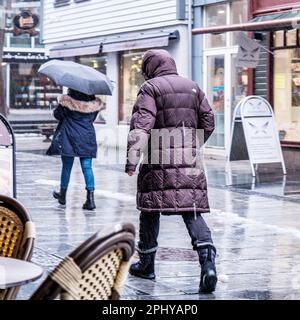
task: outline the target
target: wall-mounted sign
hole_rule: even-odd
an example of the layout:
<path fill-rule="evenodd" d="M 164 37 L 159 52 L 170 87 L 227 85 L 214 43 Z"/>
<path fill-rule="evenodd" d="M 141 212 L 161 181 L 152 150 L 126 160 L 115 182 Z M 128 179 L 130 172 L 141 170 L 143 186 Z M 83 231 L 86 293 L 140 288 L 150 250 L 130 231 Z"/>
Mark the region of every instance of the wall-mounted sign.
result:
<path fill-rule="evenodd" d="M 259 63 L 260 57 L 260 50 L 261 46 L 255 41 L 253 39 L 249 38 L 242 32 L 240 32 L 238 36 L 238 46 L 239 44 L 238 54 L 236 60 L 236 66 L 239 67 L 252 68 L 256 68 Z"/>
<path fill-rule="evenodd" d="M 40 53 L 14 52 L 10 52 L 4 51 L 3 56 L 3 61 L 6 62 L 44 62 L 48 60 L 48 58 L 44 53 Z"/>
<path fill-rule="evenodd" d="M 283 173 L 286 174 L 286 170 L 279 138 L 279 133 L 276 127 L 273 110 L 268 101 L 258 96 L 248 96 L 241 101 L 236 107 L 234 111 L 232 132 L 231 137 L 231 146 L 229 156 L 229 161 L 242 160 L 250 160 L 252 171 L 252 175 L 255 176 L 255 169 L 254 165 L 269 163 L 282 163 Z"/>
<path fill-rule="evenodd" d="M 31 34 L 29 35 L 34 36 L 38 35 L 38 33 L 35 29 L 39 23 L 39 19 L 38 15 L 34 14 L 29 10 L 22 10 L 19 14 L 14 16 L 13 21 L 14 28 L 13 33 L 16 36 L 26 33 Z"/>

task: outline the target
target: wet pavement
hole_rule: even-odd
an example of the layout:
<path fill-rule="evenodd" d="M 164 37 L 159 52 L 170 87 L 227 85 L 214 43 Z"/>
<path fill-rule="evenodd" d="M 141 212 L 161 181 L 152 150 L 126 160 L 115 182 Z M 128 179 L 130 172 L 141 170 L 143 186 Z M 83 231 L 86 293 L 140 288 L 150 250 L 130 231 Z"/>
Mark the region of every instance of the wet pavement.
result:
<path fill-rule="evenodd" d="M 219 274 L 219 280 L 217 291 L 210 295 L 198 294 L 200 268 L 197 262 L 197 257 L 191 246 L 189 237 L 181 217 L 162 217 L 156 266 L 157 280 L 153 281 L 139 279 L 129 276 L 122 298 L 131 300 L 142 299 L 181 299 L 188 300 L 211 299 L 300 299 L 300 210 L 299 195 L 287 196 L 280 192 L 286 188 L 275 179 L 252 182 L 251 171 L 247 164 L 239 162 L 228 171 L 223 160 L 210 160 L 205 162 L 208 175 L 211 213 L 205 214 L 205 218 L 212 231 L 214 240 L 218 250 L 217 267 Z M 95 162 L 95 173 L 97 185 L 96 196 L 97 209 L 93 212 L 84 211 L 81 207 L 85 199 L 83 179 L 78 161 L 74 166 L 70 187 L 68 192 L 66 208 L 60 207 L 51 196 L 53 188 L 59 185 L 60 167 L 60 159 L 29 152 L 20 147 L 17 157 L 18 198 L 29 211 L 37 227 L 37 239 L 33 257 L 33 261 L 43 267 L 46 272 L 44 276 L 81 242 L 107 224 L 123 221 L 132 222 L 138 229 L 138 213 L 135 207 L 136 176 L 131 178 L 122 172 L 122 167 L 115 165 L 101 165 Z M 18 299 L 27 299 L 40 283 L 42 279 L 24 286 L 19 294 Z M 297 175 L 286 180 L 297 182 Z M 272 190 L 267 186 L 279 184 Z"/>

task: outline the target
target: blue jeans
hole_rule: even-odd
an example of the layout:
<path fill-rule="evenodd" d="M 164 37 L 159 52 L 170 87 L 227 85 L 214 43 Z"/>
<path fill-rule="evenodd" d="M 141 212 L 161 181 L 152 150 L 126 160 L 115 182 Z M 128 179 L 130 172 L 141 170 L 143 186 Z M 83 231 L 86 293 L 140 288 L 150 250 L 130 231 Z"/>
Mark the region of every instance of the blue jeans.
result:
<path fill-rule="evenodd" d="M 86 186 L 86 190 L 93 191 L 94 191 L 95 187 L 94 176 L 92 168 L 92 158 L 80 158 L 80 160 L 81 166 L 85 181 Z M 67 189 L 69 184 L 72 169 L 74 161 L 74 157 L 64 156 L 61 157 L 62 161 L 61 183 L 61 188 L 63 189 Z"/>

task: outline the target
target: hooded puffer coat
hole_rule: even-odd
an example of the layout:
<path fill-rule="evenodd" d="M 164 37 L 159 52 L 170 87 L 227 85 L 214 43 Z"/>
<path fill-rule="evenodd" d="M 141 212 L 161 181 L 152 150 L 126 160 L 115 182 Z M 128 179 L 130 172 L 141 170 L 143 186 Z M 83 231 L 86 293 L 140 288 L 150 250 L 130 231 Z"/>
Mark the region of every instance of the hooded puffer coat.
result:
<path fill-rule="evenodd" d="M 101 100 L 97 98 L 94 100 L 89 102 L 76 100 L 67 95 L 63 95 L 58 98 L 59 105 L 54 111 L 54 116 L 59 122 L 50 147 L 47 152 L 47 155 L 58 155 L 74 157 L 81 157 L 96 158 L 97 152 L 97 146 L 95 130 L 93 124 L 102 105 Z"/>
<path fill-rule="evenodd" d="M 126 172 L 135 170 L 143 153 L 145 155 L 139 170 L 137 192 L 137 208 L 144 212 L 160 212 L 164 214 L 181 214 L 189 212 L 195 212 L 200 213 L 209 212 L 209 206 L 207 194 L 207 184 L 204 171 L 197 161 L 186 161 L 184 154 L 190 152 L 195 156 L 199 154 L 200 148 L 196 138 L 200 128 L 203 135 L 203 142 L 205 142 L 214 130 L 214 114 L 205 96 L 196 83 L 178 75 L 175 62 L 168 52 L 164 50 L 150 50 L 145 53 L 142 63 L 142 71 L 146 79 L 139 92 L 133 110 L 128 138 Z M 176 143 L 171 138 L 170 143 L 167 147 L 162 142 L 154 144 L 153 135 L 160 135 L 162 131 L 172 133 L 174 129 L 182 134 L 182 142 Z M 185 134 L 191 137 L 192 143 L 184 143 Z M 163 158 L 166 152 L 170 157 Z"/>

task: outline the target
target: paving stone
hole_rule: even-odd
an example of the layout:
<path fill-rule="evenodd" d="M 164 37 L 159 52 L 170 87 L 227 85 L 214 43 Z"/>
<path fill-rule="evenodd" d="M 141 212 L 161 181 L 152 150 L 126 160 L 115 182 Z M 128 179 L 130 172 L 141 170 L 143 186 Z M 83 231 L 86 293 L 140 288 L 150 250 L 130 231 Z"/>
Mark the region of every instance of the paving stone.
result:
<path fill-rule="evenodd" d="M 213 160 L 206 163 L 209 185 L 209 196 L 212 213 L 203 215 L 211 229 L 214 241 L 218 251 L 217 262 L 219 281 L 216 293 L 209 295 L 198 294 L 200 268 L 198 262 L 197 254 L 193 251 L 188 233 L 180 216 L 162 216 L 156 265 L 157 280 L 152 281 L 129 277 L 125 286 L 122 298 L 128 300 L 162 300 L 245 299 L 285 299 L 294 300 L 300 298 L 300 204 L 296 197 L 285 196 L 280 188 L 280 175 L 275 175 L 273 180 L 268 175 L 260 175 L 263 186 L 255 185 L 253 189 L 249 164 L 245 162 L 232 164 L 232 178 L 225 173 L 225 161 Z M 135 206 L 136 176 L 130 178 L 124 173 L 121 165 L 101 165 L 95 160 L 94 165 L 96 181 L 96 200 L 97 208 L 93 213 L 81 209 L 85 198 L 84 181 L 79 163 L 75 160 L 66 206 L 59 206 L 52 196 L 53 189 L 59 185 L 60 169 L 61 162 L 59 158 L 25 152 L 17 152 L 17 184 L 18 198 L 29 211 L 37 227 L 37 239 L 32 260 L 46 270 L 42 279 L 22 287 L 18 299 L 28 299 L 51 270 L 67 255 L 86 239 L 106 225 L 127 221 L 133 223 L 138 231 L 139 215 Z M 298 176 L 288 177 L 289 187 L 294 184 L 296 189 Z"/>

